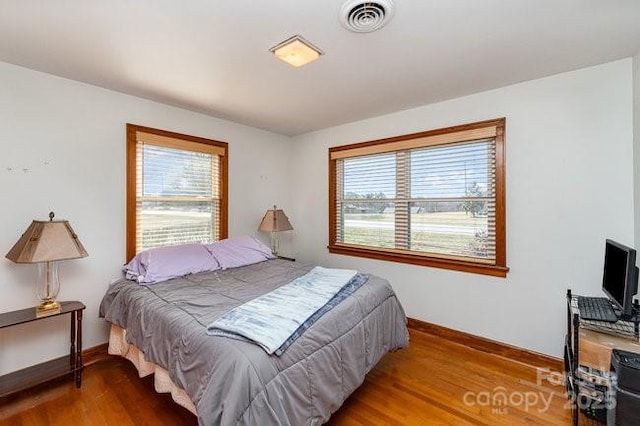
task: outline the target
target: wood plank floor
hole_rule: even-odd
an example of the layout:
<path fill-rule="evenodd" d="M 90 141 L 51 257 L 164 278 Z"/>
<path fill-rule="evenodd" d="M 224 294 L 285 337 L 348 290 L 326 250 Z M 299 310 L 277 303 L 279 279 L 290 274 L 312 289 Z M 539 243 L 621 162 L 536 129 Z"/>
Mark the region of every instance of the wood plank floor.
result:
<path fill-rule="evenodd" d="M 548 374 L 542 374 L 532 367 L 473 349 L 412 329 L 410 347 L 387 355 L 366 378 L 365 382 L 330 419 L 329 425 L 544 425 L 570 425 L 570 414 L 563 387 L 547 380 Z M 118 425 L 197 425 L 196 417 L 173 402 L 169 395 L 154 393 L 152 378 L 139 379 L 135 368 L 126 360 L 114 358 L 98 362 L 87 367 L 84 372 L 82 389 L 77 390 L 71 380 L 65 379 L 8 397 L 0 399 L 0 424 L 9 426 L 70 425 Z"/>

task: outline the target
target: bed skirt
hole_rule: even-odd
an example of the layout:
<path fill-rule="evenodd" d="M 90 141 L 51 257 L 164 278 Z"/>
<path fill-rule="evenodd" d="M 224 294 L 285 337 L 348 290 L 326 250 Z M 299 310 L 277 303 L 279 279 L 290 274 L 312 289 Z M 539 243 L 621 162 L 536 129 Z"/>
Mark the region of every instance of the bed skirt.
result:
<path fill-rule="evenodd" d="M 131 361 L 136 368 L 140 377 L 145 377 L 150 374 L 154 374 L 154 387 L 157 393 L 170 393 L 174 401 L 194 414 L 197 415 L 195 406 L 184 390 L 175 384 L 171 379 L 167 371 L 161 367 L 153 363 L 146 360 L 143 353 L 135 346 L 126 341 L 126 330 L 115 325 L 111 325 L 108 350 L 108 354 L 121 356 Z"/>

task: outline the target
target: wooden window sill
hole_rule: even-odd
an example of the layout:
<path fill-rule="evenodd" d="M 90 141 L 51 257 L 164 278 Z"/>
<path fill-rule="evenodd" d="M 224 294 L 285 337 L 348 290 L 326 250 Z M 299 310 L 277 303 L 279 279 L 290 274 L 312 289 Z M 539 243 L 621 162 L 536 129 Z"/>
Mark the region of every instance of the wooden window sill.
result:
<path fill-rule="evenodd" d="M 328 245 L 329 253 L 346 255 L 381 260 L 432 267 L 499 277 L 505 278 L 509 269 L 508 267 L 489 264 L 485 264 L 478 262 L 433 257 L 417 254 L 396 251 L 378 250 L 370 248 L 336 245 Z"/>

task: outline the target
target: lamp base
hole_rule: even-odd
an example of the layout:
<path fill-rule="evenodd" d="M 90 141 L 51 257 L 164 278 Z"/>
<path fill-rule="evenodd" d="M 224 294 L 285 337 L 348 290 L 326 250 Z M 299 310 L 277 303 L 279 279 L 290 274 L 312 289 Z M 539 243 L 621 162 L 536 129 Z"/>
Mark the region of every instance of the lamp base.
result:
<path fill-rule="evenodd" d="M 45 301 L 36 307 L 36 317 L 40 317 L 45 316 L 56 314 L 61 312 L 60 305 L 57 301 L 49 300 L 50 301 Z"/>
<path fill-rule="evenodd" d="M 270 233 L 272 255 L 276 257 L 278 257 L 278 253 L 279 245 L 278 237 L 275 235 L 275 231 Z"/>

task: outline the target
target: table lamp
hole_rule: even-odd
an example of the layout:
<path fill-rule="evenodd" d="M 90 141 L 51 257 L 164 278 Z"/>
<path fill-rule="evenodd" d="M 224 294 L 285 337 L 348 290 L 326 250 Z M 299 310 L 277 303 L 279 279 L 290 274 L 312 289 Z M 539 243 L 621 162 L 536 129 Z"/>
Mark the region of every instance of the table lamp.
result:
<path fill-rule="evenodd" d="M 279 242 L 276 233 L 281 231 L 294 230 L 283 210 L 279 209 L 274 204 L 273 209 L 267 210 L 259 226 L 258 231 L 269 232 L 271 237 L 271 248 L 273 256 L 278 256 L 278 250 Z"/>
<path fill-rule="evenodd" d="M 84 257 L 89 256 L 67 220 L 53 220 L 55 213 L 49 212 L 49 221 L 33 221 L 17 242 L 6 255 L 6 258 L 16 263 L 37 263 L 39 267 L 39 276 L 37 294 L 41 303 L 36 308 L 36 316 L 48 315 L 60 312 L 60 306 L 56 299 L 60 288 L 58 270 L 58 261 Z"/>

